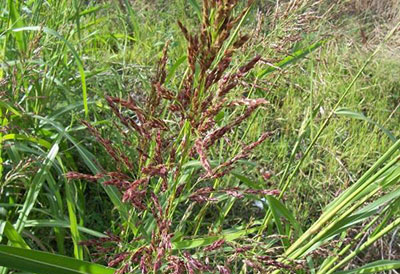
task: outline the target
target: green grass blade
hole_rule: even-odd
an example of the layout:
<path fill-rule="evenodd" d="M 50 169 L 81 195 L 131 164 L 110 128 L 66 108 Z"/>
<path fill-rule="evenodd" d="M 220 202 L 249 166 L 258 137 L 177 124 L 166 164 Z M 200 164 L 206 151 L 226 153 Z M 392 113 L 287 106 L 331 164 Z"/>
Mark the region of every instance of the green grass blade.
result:
<path fill-rule="evenodd" d="M 279 235 L 283 236 L 283 238 L 281 240 L 284 247 L 286 249 L 290 244 L 288 240 L 289 235 L 286 234 L 285 231 L 284 225 L 280 218 L 281 217 L 279 213 L 278 212 L 277 208 L 273 202 L 271 204 L 271 200 L 270 200 L 267 195 L 267 199 L 269 206 L 272 215 Z"/>
<path fill-rule="evenodd" d="M 44 161 L 42 166 L 33 179 L 18 219 L 15 225 L 16 229 L 19 233 L 23 230 L 25 223 L 32 209 L 36 202 L 38 196 L 41 190 L 42 185 L 46 177 L 46 175 L 52 165 L 54 160 L 58 153 L 59 149 L 58 143 L 59 139 L 53 144 L 51 149 L 47 155 Z"/>
<path fill-rule="evenodd" d="M 71 226 L 69 222 L 64 220 L 54 220 L 48 219 L 40 220 L 42 219 L 39 219 L 35 220 L 30 220 L 26 221 L 25 226 L 26 227 L 50 227 L 69 228 Z M 100 232 L 77 225 L 77 229 L 81 232 L 97 237 L 107 237 L 107 235 Z"/>
<path fill-rule="evenodd" d="M 360 274 L 375 273 L 384 271 L 400 269 L 400 260 L 379 260 L 365 265 L 362 267 L 350 270 L 344 271 L 335 272 L 335 274 Z"/>
<path fill-rule="evenodd" d="M 68 213 L 70 225 L 69 226 L 74 247 L 74 254 L 75 258 L 83 260 L 83 247 L 78 243 L 82 240 L 81 239 L 78 226 L 78 219 L 76 213 L 76 208 L 75 204 L 76 202 L 74 198 L 74 187 L 64 178 L 65 193 L 67 204 Z M 58 156 L 58 161 L 63 170 L 65 173 L 65 169 L 63 164 L 60 158 Z"/>
<path fill-rule="evenodd" d="M 20 15 L 17 8 L 19 4 L 19 0 L 8 0 L 8 4 L 9 14 L 10 24 L 12 28 L 21 28 L 25 26 L 21 16 Z M 16 40 L 18 47 L 21 52 L 25 52 L 26 50 L 26 41 L 24 35 L 24 33 L 15 33 L 13 34 Z"/>
<path fill-rule="evenodd" d="M 15 115 L 18 116 L 22 116 L 22 114 L 13 107 L 6 103 L 7 102 L 1 101 L 0 102 L 0 107 L 6 109 L 11 112 Z"/>
<path fill-rule="evenodd" d="M 45 196 L 48 197 L 49 207 L 51 213 L 54 218 L 62 218 L 64 211 L 64 205 L 62 195 L 59 186 L 54 178 L 51 173 L 47 173 L 46 180 L 48 188 L 49 193 L 46 193 Z M 59 254 L 64 255 L 66 254 L 65 245 L 65 229 L 60 229 L 62 228 L 55 227 L 54 232 L 57 245 L 57 250 Z"/>
<path fill-rule="evenodd" d="M 364 114 L 356 112 L 346 108 L 341 108 L 337 110 L 336 110 L 335 114 L 338 115 L 347 117 L 351 118 L 365 121 L 371 124 L 376 126 L 384 132 L 391 140 L 391 141 L 396 142 L 397 140 L 395 136 L 388 130 L 381 125 L 367 117 Z"/>
<path fill-rule="evenodd" d="M 95 160 L 95 156 L 82 146 L 73 138 L 68 133 L 64 127 L 58 123 L 50 119 L 45 118 L 37 115 L 33 115 L 32 117 L 40 120 L 45 124 L 49 124 L 55 128 L 59 133 L 74 145 L 80 155 L 87 166 L 93 174 L 97 174 L 101 172 L 100 168 L 96 165 Z M 106 186 L 102 183 L 101 185 L 109 197 L 111 201 L 117 209 L 121 216 L 129 225 L 136 234 L 138 230 L 135 223 L 130 222 L 130 215 L 127 206 L 122 202 L 120 193 L 115 187 L 111 186 Z"/>
<path fill-rule="evenodd" d="M 51 143 L 43 139 L 34 137 L 26 136 L 18 134 L 7 134 L 3 136 L 0 136 L 0 143 L 4 141 L 11 140 L 19 140 L 32 142 L 42 146 L 48 149 L 52 148 L 51 147 Z"/>
<path fill-rule="evenodd" d="M 262 187 L 259 183 L 255 182 L 247 177 L 237 172 L 234 172 L 233 170 L 232 175 L 234 176 L 242 182 L 247 186 L 250 188 L 255 189 L 261 189 Z"/>
<path fill-rule="evenodd" d="M 193 8 L 196 14 L 201 21 L 202 13 L 201 8 L 197 1 L 195 0 L 189 0 L 189 2 Z"/>
<path fill-rule="evenodd" d="M 285 205 L 280 201 L 274 197 L 268 195 L 266 197 L 268 201 L 269 206 L 275 210 L 279 217 L 283 217 L 289 221 L 289 222 L 293 227 L 298 235 L 302 235 L 302 230 L 300 225 L 296 220 L 293 215 Z"/>
<path fill-rule="evenodd" d="M 134 32 L 135 36 L 137 42 L 141 40 L 141 33 L 138 21 L 137 20 L 137 16 L 131 5 L 131 4 L 128 0 L 124 0 L 124 2 L 128 12 L 128 17 L 129 21 L 128 21 Z"/>
<path fill-rule="evenodd" d="M 30 248 L 26 243 L 22 237 L 8 221 L 0 221 L 0 225 L 3 229 L 2 228 L 2 233 L 8 239 L 11 246 L 16 247 L 27 249 L 31 249 Z"/>
<path fill-rule="evenodd" d="M 307 47 L 307 48 L 299 50 L 293 53 L 292 55 L 288 56 L 279 62 L 261 71 L 256 77 L 261 78 L 270 73 L 277 70 L 278 68 L 282 68 L 288 65 L 301 59 L 324 44 L 325 42 L 326 44 L 326 40 L 322 40 L 317 42 L 316 42 Z"/>
<path fill-rule="evenodd" d="M 171 80 L 175 73 L 177 69 L 180 65 L 186 61 L 187 57 L 185 54 L 184 56 L 180 57 L 171 67 L 168 71 L 167 77 L 166 78 L 165 83 L 169 83 L 170 79 Z"/>
<path fill-rule="evenodd" d="M 80 108 L 84 106 L 83 102 L 80 102 L 72 104 L 62 107 L 58 109 L 46 116 L 49 119 L 54 120 L 60 116 L 73 110 L 78 108 L 77 112 L 78 110 L 79 112 Z M 93 101 L 88 101 L 88 105 L 91 105 L 96 103 Z"/>
<path fill-rule="evenodd" d="M 38 31 L 38 32 L 42 31 L 47 34 L 55 37 L 65 43 L 65 44 L 70 50 L 75 59 L 75 62 L 78 68 L 80 74 L 81 80 L 82 90 L 82 94 L 85 112 L 86 115 L 88 115 L 88 105 L 87 92 L 86 79 L 83 62 L 81 60 L 78 54 L 73 45 L 60 34 L 54 30 L 46 27 L 36 26 L 27 26 L 29 27 L 24 27 L 20 28 L 12 29 L 12 32 L 17 33 L 27 31 Z"/>
<path fill-rule="evenodd" d="M 76 211 L 71 187 L 68 182 L 66 183 L 65 184 L 65 190 L 67 198 L 67 205 L 70 224 L 71 225 L 69 225 L 74 246 L 74 254 L 75 258 L 79 259 L 83 259 L 83 249 L 81 245 L 79 245 L 80 239 L 80 235 L 77 221 L 77 217 L 75 213 Z"/>
<path fill-rule="evenodd" d="M 218 240 L 223 239 L 227 241 L 232 241 L 239 238 L 257 231 L 258 227 L 253 228 L 237 230 L 228 230 L 224 231 L 221 235 L 210 236 L 198 237 L 194 239 L 182 240 L 177 240 L 172 242 L 173 249 L 191 249 L 205 246 L 210 245 Z"/>
<path fill-rule="evenodd" d="M 45 252 L 12 247 L 0 245 L 0 265 L 19 270 L 31 272 L 39 274 L 114 274 L 115 269 L 108 268 L 100 265 L 79 260 L 68 257 Z"/>
<path fill-rule="evenodd" d="M 382 237 L 388 233 L 392 230 L 400 225 L 400 218 L 396 218 L 392 223 L 388 225 L 376 234 L 368 238 L 368 240 L 360 246 L 354 250 L 348 255 L 342 259 L 339 263 L 330 269 L 327 273 L 328 274 L 332 273 L 337 269 L 341 268 L 342 267 L 356 256 L 361 252 L 362 252 Z"/>

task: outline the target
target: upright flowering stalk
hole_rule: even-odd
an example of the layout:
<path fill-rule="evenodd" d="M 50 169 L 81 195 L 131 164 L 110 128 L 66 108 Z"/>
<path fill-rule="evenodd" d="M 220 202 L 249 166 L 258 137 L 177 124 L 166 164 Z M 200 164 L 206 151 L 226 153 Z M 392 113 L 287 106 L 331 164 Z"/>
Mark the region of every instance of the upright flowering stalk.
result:
<path fill-rule="evenodd" d="M 173 250 L 173 235 L 189 235 L 191 230 L 179 225 L 182 216 L 179 212 L 199 211 L 190 201 L 197 203 L 210 202 L 218 203 L 217 193 L 241 199 L 248 195 L 276 195 L 280 192 L 276 190 L 258 190 L 234 187 L 220 189 L 208 186 L 214 179 L 221 179 L 228 174 L 239 160 L 248 158 L 253 150 L 270 136 L 270 132 L 263 133 L 255 142 L 242 145 L 238 151 L 225 162 L 218 158 L 216 167 L 211 163 L 213 147 L 253 114 L 255 110 L 269 103 L 263 99 L 234 98 L 232 92 L 261 58 L 257 55 L 235 71 L 230 71 L 232 58 L 249 39 L 247 35 L 232 37 L 233 30 L 248 12 L 253 1 L 248 1 L 235 17 L 233 10 L 238 6 L 239 0 L 221 0 L 215 1 L 203 0 L 202 21 L 197 31 L 191 31 L 178 20 L 178 24 L 187 42 L 187 72 L 182 80 L 182 89 L 173 90 L 166 82 L 168 54 L 168 42 L 165 46 L 148 94 L 145 101 L 140 102 L 131 97 L 121 98 L 106 96 L 107 103 L 119 121 L 117 128 L 121 128 L 121 138 L 126 138 L 127 149 L 132 149 L 136 151 L 134 158 L 128 157 L 126 153 L 104 137 L 88 122 L 83 123 L 110 155 L 117 167 L 117 171 L 106 171 L 102 174 L 88 175 L 72 172 L 67 174 L 67 178 L 93 181 L 101 179 L 105 185 L 113 185 L 121 191 L 123 201 L 132 205 L 131 214 L 139 233 L 130 238 L 127 224 L 123 225 L 117 250 L 109 258 L 109 265 L 122 264 L 119 273 L 191 273 L 208 271 L 219 273 L 230 273 L 230 264 L 238 260 L 243 265 L 254 265 L 257 269 L 262 268 L 262 261 L 245 255 L 249 249 L 243 248 L 244 252 L 233 251 L 231 259 L 221 263 L 220 259 L 212 261 L 207 253 L 231 244 L 222 240 L 215 242 L 198 254 Z M 233 113 L 236 108 L 239 114 L 224 125 L 217 125 L 216 116 L 223 110 Z M 185 173 L 184 165 L 192 160 L 199 160 L 204 170 Z"/>

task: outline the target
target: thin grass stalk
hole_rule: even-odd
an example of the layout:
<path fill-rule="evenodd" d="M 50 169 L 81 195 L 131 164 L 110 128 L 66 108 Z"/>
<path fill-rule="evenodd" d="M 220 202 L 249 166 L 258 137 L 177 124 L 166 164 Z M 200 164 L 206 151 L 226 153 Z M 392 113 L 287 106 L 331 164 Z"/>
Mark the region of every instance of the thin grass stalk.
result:
<path fill-rule="evenodd" d="M 80 16 L 80 2 L 79 4 L 77 0 L 74 0 L 73 2 L 74 10 L 75 8 L 75 13 L 74 18 L 75 16 L 75 21 L 77 32 L 78 40 L 80 43 L 81 39 L 81 33 Z"/>
<path fill-rule="evenodd" d="M 310 240 L 304 245 L 305 241 L 312 235 L 322 228 L 324 224 L 328 222 L 341 210 L 352 202 L 355 197 L 365 189 L 368 185 L 372 183 L 391 167 L 399 161 L 398 157 L 390 162 L 373 176 L 365 182 L 364 186 L 357 190 L 352 193 L 344 201 L 328 211 L 320 217 L 320 219 L 313 224 L 287 251 L 286 254 L 289 258 L 296 258 L 301 255 L 310 247 L 323 237 L 324 234 L 336 223 L 340 220 L 352 213 L 358 207 L 363 204 L 359 201 L 356 203 L 357 207 L 354 206 L 344 213 L 336 220 L 317 234 L 315 237 Z M 395 152 L 400 146 L 400 140 L 393 148 Z M 363 198 L 361 201 L 363 202 L 367 200 Z M 370 195 L 365 196 L 370 198 Z"/>
<path fill-rule="evenodd" d="M 377 241 L 377 240 L 385 235 L 395 228 L 400 225 L 400 218 L 396 218 L 391 224 L 387 226 L 382 230 L 374 236 L 368 239 L 365 243 L 355 250 L 353 251 L 336 265 L 327 272 L 325 273 L 328 274 L 332 273 L 344 265 L 352 259 L 358 254 L 364 250 Z"/>
<path fill-rule="evenodd" d="M 310 80 L 310 88 L 309 86 L 310 92 L 309 100 L 310 108 L 309 118 L 310 124 L 310 139 L 313 139 L 314 135 L 314 126 L 313 121 L 315 116 L 314 115 L 313 111 L 314 93 L 314 80 L 313 82 L 314 76 L 314 63 L 311 63 Z"/>
<path fill-rule="evenodd" d="M 371 234 L 372 235 L 379 232 L 393 216 L 394 212 L 400 208 L 400 198 L 397 199 L 397 200 L 390 205 L 388 205 L 388 209 L 390 209 L 389 213 L 385 216 L 383 220 L 374 230 Z"/>
<path fill-rule="evenodd" d="M 54 178 L 51 173 L 48 173 L 45 180 L 47 183 L 50 190 L 50 191 L 55 198 L 56 199 L 49 199 L 49 203 L 53 205 L 50 207 L 53 212 L 52 216 L 56 219 L 63 219 L 64 215 L 63 214 L 64 210 L 63 201 L 62 197 L 56 182 Z M 66 254 L 65 249 L 64 241 L 65 239 L 65 232 L 64 228 L 54 227 L 54 232 L 57 246 L 57 250 L 59 254 L 64 255 Z M 83 255 L 82 258 L 83 260 Z"/>
<path fill-rule="evenodd" d="M 304 135 L 306 132 L 306 130 L 305 130 L 309 125 L 311 123 L 311 119 L 306 122 L 304 120 L 302 124 L 303 125 L 301 125 L 297 139 L 295 144 L 290 155 L 288 164 L 287 164 L 281 179 L 278 186 L 278 189 L 282 189 L 282 187 L 287 176 L 289 172 L 291 165 L 293 162 L 295 158 L 297 152 L 299 148 Z"/>
<path fill-rule="evenodd" d="M 216 227 L 220 226 L 225 218 L 228 214 L 234 204 L 235 200 L 234 198 L 230 198 L 225 204 L 223 212 L 216 223 Z M 260 109 L 257 109 L 252 119 L 248 124 L 240 139 L 241 143 L 247 135 L 258 114 L 260 111 Z M 236 154 L 240 148 L 239 144 L 238 144 L 233 151 L 232 156 Z M 229 185 L 232 175 L 229 175 L 226 185 Z M 237 130 L 236 130 L 235 134 L 239 131 Z M 250 92 L 251 93 L 253 89 L 253 87 Z"/>
<path fill-rule="evenodd" d="M 347 217 L 351 214 L 357 209 L 364 204 L 379 191 L 381 190 L 381 188 L 377 188 L 362 199 L 360 200 L 349 209 L 345 212 L 340 215 L 340 218 L 335 219 L 335 220 L 322 230 L 304 246 L 296 251 L 298 253 L 288 255 L 288 257 L 293 258 L 297 258 L 303 255 L 303 253 L 307 251 L 308 248 L 315 244 L 324 237 L 327 233 L 331 229 L 338 223 Z M 315 233 L 315 231 L 311 230 L 308 231 L 304 234 L 309 236 Z M 321 219 L 321 225 L 323 225 L 324 224 Z M 331 214 L 332 218 L 333 218 L 334 214 Z M 320 225 L 317 229 L 321 229 Z M 325 221 L 327 222 L 330 220 L 328 219 Z M 335 215 L 337 212 L 336 210 Z M 342 206 L 345 207 L 345 205 Z"/>
<path fill-rule="evenodd" d="M 64 180 L 64 185 L 67 207 L 67 209 L 69 218 L 71 237 L 73 242 L 74 254 L 75 258 L 83 260 L 83 248 L 79 243 L 81 240 L 80 233 L 78 229 L 78 221 L 76 212 L 76 208 L 74 196 L 73 186 L 71 186 L 67 180 Z M 58 163 L 64 172 L 66 172 L 66 170 L 62 161 L 60 157 L 57 157 L 57 159 Z"/>
<path fill-rule="evenodd" d="M 338 254 L 333 257 L 326 259 L 330 261 L 323 265 L 317 273 L 318 274 L 322 274 L 326 273 L 331 266 L 342 256 L 354 245 L 350 243 L 343 248 L 342 248 Z M 387 207 L 380 213 L 380 214 L 371 220 L 368 224 L 364 226 L 362 230 L 354 237 L 353 242 L 358 240 L 362 238 L 373 225 L 385 214 Z"/>
<path fill-rule="evenodd" d="M 180 197 L 177 202 L 176 200 L 175 202 L 176 193 L 179 182 L 178 178 L 173 178 L 174 184 L 173 182 L 171 194 L 168 199 L 169 199 L 168 203 L 169 203 L 167 208 L 169 208 L 168 212 L 169 214 L 167 218 L 171 220 L 176 209 L 181 199 Z M 188 147 L 187 143 L 185 147 L 180 146 L 176 149 L 178 154 L 181 150 L 182 155 L 181 159 L 178 165 L 178 170 L 181 170 L 182 167 L 184 163 L 185 163 L 189 153 L 189 145 Z M 188 121 L 186 121 L 184 127 L 183 125 L 182 134 L 182 138 L 189 138 L 190 130 L 190 125 Z M 173 176 L 176 177 L 176 175 Z M 179 136 L 178 139 L 179 141 Z"/>
<path fill-rule="evenodd" d="M 6 61 L 5 57 L 6 57 L 7 50 L 7 46 L 8 40 L 9 35 L 5 35 L 4 38 L 4 40 L 2 44 L 2 50 L 0 52 L 0 60 L 2 60 Z M 2 65 L 0 68 L 0 79 L 3 79 L 4 77 L 4 73 L 5 67 L 4 70 Z M 2 33 L 1 33 L 2 35 L 4 34 Z"/>
<path fill-rule="evenodd" d="M 2 180 L 3 174 L 3 163 L 4 161 L 2 155 L 3 147 L 2 143 L 4 142 L 0 141 L 0 180 Z M 4 114 L 3 113 L 2 109 L 0 107 L 0 122 L 2 126 L 6 126 L 8 124 L 5 119 L 6 119 Z M 2 140 L 3 134 L 0 130 L 0 140 Z M 0 80 L 1 78 L 1 68 L 0 70 Z"/>
<path fill-rule="evenodd" d="M 281 199 L 297 173 L 302 165 L 304 161 L 325 129 L 328 125 L 331 119 L 343 100 L 347 95 L 366 67 L 370 62 L 375 55 L 381 50 L 384 44 L 389 40 L 400 25 L 400 21 L 386 36 L 385 38 L 368 58 L 364 63 L 360 70 L 358 72 L 353 78 L 351 82 L 341 96 L 327 117 L 310 144 L 304 153 L 303 156 L 298 163 L 281 190 L 281 194 L 279 195 L 279 199 Z M 262 224 L 258 233 L 260 236 L 264 232 L 269 222 L 271 217 L 270 210 L 268 210 L 265 216 Z"/>
<path fill-rule="evenodd" d="M 198 214 L 195 219 L 197 221 L 196 224 L 193 234 L 195 237 L 199 231 L 203 219 L 207 210 L 211 203 L 208 200 L 204 206 L 203 206 Z M 220 183 L 220 179 L 216 179 L 213 185 L 214 190 L 215 189 L 218 189 Z M 210 196 L 211 199 L 215 193 L 211 193 Z"/>
<path fill-rule="evenodd" d="M 52 147 L 46 156 L 46 157 L 41 168 L 34 178 L 33 178 L 31 187 L 30 187 L 22 209 L 17 220 L 16 224 L 14 225 L 18 233 L 21 233 L 24 228 L 25 224 L 32 209 L 37 199 L 47 173 L 52 166 L 55 158 L 59 151 L 59 147 L 58 145 L 60 141 L 60 136 L 54 143 Z"/>

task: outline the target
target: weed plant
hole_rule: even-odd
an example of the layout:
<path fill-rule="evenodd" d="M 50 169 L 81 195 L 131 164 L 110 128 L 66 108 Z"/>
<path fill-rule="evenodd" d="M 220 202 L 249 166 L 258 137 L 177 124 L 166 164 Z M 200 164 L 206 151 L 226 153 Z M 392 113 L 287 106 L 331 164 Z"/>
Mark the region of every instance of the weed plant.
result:
<path fill-rule="evenodd" d="M 188 43 L 187 52 L 188 67 L 181 82 L 181 89 L 177 91 L 170 90 L 166 84 L 167 44 L 152 82 L 150 94 L 140 102 L 131 96 L 126 99 L 107 96 L 108 105 L 120 121 L 121 125 L 117 125 L 124 148 L 118 148 L 109 140 L 103 138 L 98 131 L 88 123 L 83 122 L 117 164 L 117 170 L 93 175 L 88 175 L 72 172 L 67 174 L 68 179 L 104 180 L 103 184 L 114 186 L 123 193 L 122 200 L 133 206 L 120 237 L 112 240 L 121 246 L 120 251 L 109 260 L 109 267 L 122 262 L 121 273 L 130 272 L 139 267 L 143 273 L 160 271 L 164 272 L 181 273 L 219 269 L 221 273 L 229 271 L 229 265 L 246 263 L 250 266 L 264 263 L 262 258 L 257 258 L 245 251 L 249 246 L 233 241 L 226 245 L 223 238 L 216 241 L 194 257 L 187 251 L 173 252 L 181 241 L 199 234 L 205 235 L 223 230 L 221 214 L 205 217 L 210 209 L 214 210 L 229 197 L 240 199 L 250 195 L 279 195 L 279 190 L 254 189 L 243 186 L 220 185 L 223 179 L 240 160 L 249 159 L 251 151 L 273 134 L 269 131 L 261 135 L 257 141 L 249 144 L 231 143 L 223 139 L 238 133 L 240 124 L 260 107 L 269 103 L 264 99 L 230 98 L 231 92 L 260 59 L 258 55 L 232 73 L 228 71 L 233 56 L 250 38 L 246 35 L 238 36 L 238 30 L 252 3 L 248 4 L 236 17 L 232 13 L 238 2 L 214 2 L 203 1 L 201 28 L 196 32 L 189 31 L 179 20 L 179 26 Z M 213 262 L 209 257 L 211 252 L 222 249 L 229 245 L 233 251 L 225 251 L 230 257 L 229 263 L 218 258 Z M 220 160 L 209 159 L 212 150 L 219 150 Z M 229 123 L 218 122 L 225 113 L 231 116 Z M 97 245 L 99 241 L 88 241 L 88 245 Z M 282 265 L 272 260 L 267 260 L 269 264 Z M 134 149 L 130 154 L 125 153 L 130 146 Z M 248 229 L 251 224 L 238 224 Z M 228 208 L 222 213 L 226 216 L 229 212 Z M 262 244 L 263 249 L 269 248 Z"/>
<path fill-rule="evenodd" d="M 400 171 L 398 157 L 396 82 L 386 71 L 395 71 L 388 61 L 372 63 L 399 26 L 394 27 L 375 51 L 366 60 L 360 48 L 359 53 L 338 47 L 341 43 L 320 33 L 322 27 L 341 5 L 315 1 L 294 1 L 273 5 L 241 1 L 177 1 L 175 11 L 164 12 L 165 5 L 159 1 L 116 1 L 114 5 L 105 2 L 91 5 L 80 1 L 26 2 L 10 0 L 1 4 L 1 90 L 0 115 L 2 126 L 0 133 L 1 189 L 0 257 L 1 273 L 7 273 L 9 268 L 38 273 L 325 273 L 371 273 L 396 269 L 400 264 L 396 259 L 396 234 L 400 221 L 398 215 Z M 387 260 L 379 260 L 368 252 L 382 240 L 388 248 Z M 288 65 L 305 58 L 298 71 L 286 71 Z M 141 24 L 139 11 L 158 24 Z M 124 30 L 116 33 L 108 22 L 122 26 Z M 341 54 L 352 56 L 352 61 L 341 59 Z M 83 259 L 108 264 L 108 268 Z M 307 55 L 323 46 L 316 56 Z M 108 15 L 112 7 L 118 12 Z"/>

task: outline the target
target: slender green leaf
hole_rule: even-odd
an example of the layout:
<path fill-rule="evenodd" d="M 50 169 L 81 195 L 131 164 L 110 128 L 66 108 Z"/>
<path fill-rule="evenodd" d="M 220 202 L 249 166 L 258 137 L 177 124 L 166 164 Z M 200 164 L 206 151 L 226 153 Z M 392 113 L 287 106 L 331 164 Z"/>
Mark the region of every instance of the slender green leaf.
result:
<path fill-rule="evenodd" d="M 165 82 L 168 83 L 174 75 L 174 74 L 179 66 L 185 61 L 186 61 L 187 57 L 185 54 L 184 56 L 180 57 L 175 63 L 175 64 L 171 66 L 171 67 L 168 71 L 168 73 Z"/>
<path fill-rule="evenodd" d="M 43 183 L 46 177 L 46 175 L 52 165 L 54 160 L 58 153 L 59 149 L 58 143 L 59 138 L 53 145 L 46 157 L 41 168 L 36 174 L 33 179 L 31 185 L 29 189 L 23 206 L 20 213 L 19 217 L 15 226 L 17 231 L 20 233 L 23 229 L 26 221 L 32 209 L 35 204 Z"/>
<path fill-rule="evenodd" d="M 334 112 L 336 113 L 334 114 L 352 118 L 365 121 L 371 124 L 376 126 L 384 132 L 391 140 L 391 141 L 396 142 L 397 140 L 395 136 L 388 130 L 381 125 L 367 117 L 364 114 L 353 111 L 347 108 L 340 108 Z"/>
<path fill-rule="evenodd" d="M 133 30 L 135 35 L 136 41 L 140 41 L 141 33 L 139 24 L 137 18 L 137 16 L 131 5 L 131 4 L 128 0 L 124 0 L 125 5 L 128 11 L 128 17 L 129 21 L 128 21 Z"/>
<path fill-rule="evenodd" d="M 68 257 L 45 252 L 25 249 L 0 245 L 0 265 L 14 269 L 31 272 L 39 274 L 112 274 L 117 270 L 109 268 L 100 265 L 79 260 Z"/>
<path fill-rule="evenodd" d="M 88 114 L 88 104 L 87 93 L 86 78 L 83 63 L 73 45 L 60 34 L 54 30 L 46 27 L 36 26 L 27 26 L 29 27 L 25 27 L 13 29 L 11 30 L 16 33 L 20 32 L 29 31 L 42 31 L 47 34 L 55 37 L 59 39 L 64 42 L 67 47 L 69 48 L 75 59 L 80 75 L 81 78 L 82 92 L 84 107 L 86 115 Z"/>
<path fill-rule="evenodd" d="M 4 108 L 10 111 L 15 115 L 20 116 L 21 116 L 23 115 L 14 108 L 5 102 L 4 101 L 0 101 L 0 107 Z"/>
<path fill-rule="evenodd" d="M 26 243 L 22 237 L 8 221 L 1 221 L 0 219 L 0 226 L 2 226 L 3 227 L 2 232 L 7 238 L 12 246 L 26 249 L 30 249 L 30 248 Z"/>
<path fill-rule="evenodd" d="M 50 220 L 44 219 L 45 220 L 38 219 L 36 220 L 30 220 L 26 221 L 25 226 L 26 227 L 55 227 L 66 228 L 70 228 L 70 224 L 68 221 L 60 220 L 54 220 L 48 219 Z M 91 229 L 90 229 L 77 225 L 77 229 L 82 232 L 96 237 L 106 237 L 108 236 L 104 234 Z"/>
<path fill-rule="evenodd" d="M 299 50 L 293 53 L 292 55 L 288 56 L 279 62 L 263 70 L 258 74 L 258 78 L 261 78 L 270 73 L 280 68 L 282 68 L 292 63 L 301 59 L 324 44 L 325 42 L 326 44 L 326 40 L 323 40 L 316 42 L 307 47 L 307 48 Z"/>
<path fill-rule="evenodd" d="M 8 0 L 8 4 L 10 21 L 11 27 L 16 28 L 20 28 L 25 26 L 23 20 L 18 11 L 19 0 Z M 14 36 L 17 42 L 19 50 L 22 52 L 26 52 L 26 41 L 23 33 L 14 33 Z"/>
<path fill-rule="evenodd" d="M 245 176 L 236 172 L 232 172 L 232 176 L 233 175 L 247 186 L 250 188 L 255 189 L 261 189 L 261 186 L 252 180 Z"/>
<path fill-rule="evenodd" d="M 281 218 L 276 207 L 271 204 L 267 196 L 268 203 L 276 226 L 276 227 L 278 231 L 279 235 L 284 236 L 282 239 L 282 243 L 285 249 L 289 246 L 290 243 L 289 242 L 287 237 L 291 236 L 286 234 L 284 229 L 284 225 L 280 218 Z"/>
<path fill-rule="evenodd" d="M 281 201 L 272 196 L 266 196 L 269 206 L 275 210 L 278 215 L 278 216 L 283 217 L 288 220 L 295 230 L 298 235 L 302 235 L 302 230 L 300 225 L 296 220 L 292 214 L 285 206 Z"/>
<path fill-rule="evenodd" d="M 51 147 L 51 143 L 43 139 L 39 138 L 31 137 L 18 134 L 7 134 L 3 136 L 0 136 L 0 143 L 7 140 L 16 140 L 29 141 L 40 145 L 48 149 L 52 148 Z"/>
<path fill-rule="evenodd" d="M 64 127 L 58 123 L 50 119 L 36 115 L 31 116 L 40 120 L 45 124 L 49 124 L 53 126 L 58 132 L 74 145 L 84 162 L 93 174 L 97 174 L 101 172 L 101 169 L 97 165 L 95 160 L 95 156 L 86 149 L 76 141 L 68 133 Z M 122 201 L 120 192 L 113 186 L 109 186 L 101 184 L 103 188 L 109 197 L 111 201 L 118 210 L 123 219 L 128 222 L 135 234 L 138 230 L 134 223 L 130 221 L 130 215 L 128 211 L 127 206 Z"/>
<path fill-rule="evenodd" d="M 236 230 L 227 230 L 223 233 L 221 235 L 209 236 L 200 237 L 193 239 L 174 241 L 172 242 L 173 248 L 174 249 L 191 249 L 195 248 L 209 245 L 217 241 L 218 240 L 223 239 L 227 241 L 232 241 L 239 238 L 254 232 L 257 231 L 258 227 L 254 227 L 254 228 L 245 229 L 234 231 Z"/>
<path fill-rule="evenodd" d="M 198 3 L 196 0 L 189 0 L 189 2 L 193 8 L 196 14 L 201 21 L 201 19 L 202 15 L 200 14 L 202 14 L 200 5 Z"/>
<path fill-rule="evenodd" d="M 345 271 L 335 272 L 335 274 L 358 274 L 375 273 L 383 271 L 393 270 L 400 269 L 400 260 L 380 260 L 370 263 L 369 263 L 359 268 L 354 269 Z"/>

